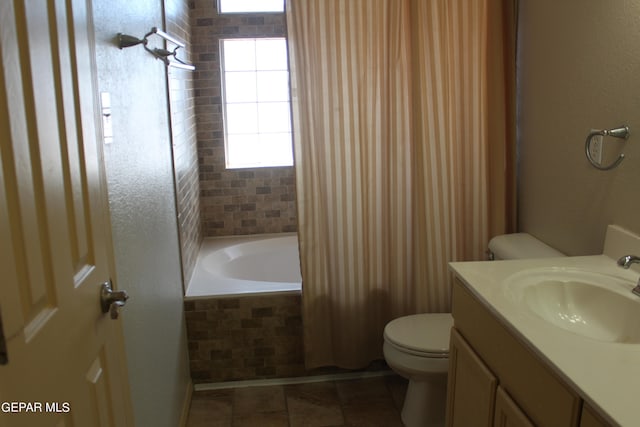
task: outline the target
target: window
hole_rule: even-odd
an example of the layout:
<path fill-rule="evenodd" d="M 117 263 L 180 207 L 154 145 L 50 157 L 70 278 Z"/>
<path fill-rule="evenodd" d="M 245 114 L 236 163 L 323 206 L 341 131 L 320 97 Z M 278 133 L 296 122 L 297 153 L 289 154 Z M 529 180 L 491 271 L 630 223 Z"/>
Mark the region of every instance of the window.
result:
<path fill-rule="evenodd" d="M 284 12 L 284 0 L 218 0 L 219 13 L 253 13 Z"/>
<path fill-rule="evenodd" d="M 221 39 L 221 70 L 223 85 L 223 117 L 224 121 L 226 168 L 239 168 L 281 166 L 293 166 L 289 88 L 289 76 L 287 58 L 286 42 L 284 38 L 257 38 L 253 39 Z"/>

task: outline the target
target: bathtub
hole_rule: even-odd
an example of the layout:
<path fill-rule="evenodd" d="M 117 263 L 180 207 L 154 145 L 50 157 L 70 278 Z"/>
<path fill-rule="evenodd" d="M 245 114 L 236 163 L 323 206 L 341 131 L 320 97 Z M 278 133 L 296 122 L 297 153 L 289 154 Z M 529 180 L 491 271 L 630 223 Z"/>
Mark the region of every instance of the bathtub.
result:
<path fill-rule="evenodd" d="M 201 247 L 193 274 L 186 291 L 185 300 L 214 296 L 236 296 L 250 294 L 263 294 L 277 292 L 299 292 L 301 288 L 301 279 L 297 235 L 296 233 L 282 233 L 282 234 L 239 236 L 219 238 L 205 238 Z"/>

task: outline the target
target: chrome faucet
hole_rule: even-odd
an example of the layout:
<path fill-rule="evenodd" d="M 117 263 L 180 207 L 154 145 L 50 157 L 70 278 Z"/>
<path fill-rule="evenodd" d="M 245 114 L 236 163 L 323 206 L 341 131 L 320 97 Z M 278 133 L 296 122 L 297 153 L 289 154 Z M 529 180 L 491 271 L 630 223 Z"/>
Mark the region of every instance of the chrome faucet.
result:
<path fill-rule="evenodd" d="M 629 269 L 632 264 L 640 263 L 640 257 L 633 255 L 627 255 L 622 257 L 617 260 L 617 264 L 625 269 Z M 632 290 L 633 293 L 640 296 L 640 278 L 637 285 Z"/>

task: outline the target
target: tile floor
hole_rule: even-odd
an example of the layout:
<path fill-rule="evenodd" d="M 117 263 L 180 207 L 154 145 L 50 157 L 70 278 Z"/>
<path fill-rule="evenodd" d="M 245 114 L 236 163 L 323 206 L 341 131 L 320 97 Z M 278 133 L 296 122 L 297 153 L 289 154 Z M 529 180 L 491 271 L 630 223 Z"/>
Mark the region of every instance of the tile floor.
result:
<path fill-rule="evenodd" d="M 402 427 L 400 413 L 407 385 L 406 380 L 395 375 L 363 379 L 284 385 L 237 388 L 195 392 L 193 396 L 187 426 L 192 427 L 340 427 Z"/>

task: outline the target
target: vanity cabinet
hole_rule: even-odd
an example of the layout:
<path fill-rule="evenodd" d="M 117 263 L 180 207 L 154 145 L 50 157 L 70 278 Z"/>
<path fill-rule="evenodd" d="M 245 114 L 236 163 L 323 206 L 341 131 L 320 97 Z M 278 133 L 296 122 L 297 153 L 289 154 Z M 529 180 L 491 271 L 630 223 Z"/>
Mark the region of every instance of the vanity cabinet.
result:
<path fill-rule="evenodd" d="M 450 373 L 448 386 L 450 395 L 448 409 L 448 425 L 455 427 L 479 426 L 512 427 L 534 427 L 528 418 L 502 387 L 498 386 L 498 380 L 459 333 L 454 329 L 451 334 L 450 355 L 451 365 L 455 367 Z"/>
<path fill-rule="evenodd" d="M 611 425 L 608 423 L 598 415 L 596 411 L 592 409 L 589 405 L 585 403 L 583 407 L 580 427 L 607 427 Z"/>
<path fill-rule="evenodd" d="M 548 367 L 543 359 L 537 355 L 481 302 L 457 279 L 454 284 L 452 313 L 455 321 L 451 334 L 450 360 L 447 405 L 447 427 L 476 426 L 527 427 L 535 426 L 584 427 L 602 427 L 607 426 L 593 409 L 584 404 L 578 393 L 562 380 Z"/>
<path fill-rule="evenodd" d="M 451 333 L 450 344 L 450 365 L 448 381 L 448 398 L 447 417 L 449 426 L 462 427 L 474 425 L 481 426 L 490 426 L 493 415 L 492 411 L 494 404 L 497 386 L 497 379 L 485 365 L 468 344 L 454 328 Z M 452 365 L 455 369 L 451 369 Z"/>
<path fill-rule="evenodd" d="M 528 417 L 510 397 L 502 387 L 498 387 L 496 395 L 495 407 L 493 423 L 493 427 L 534 427 Z"/>

